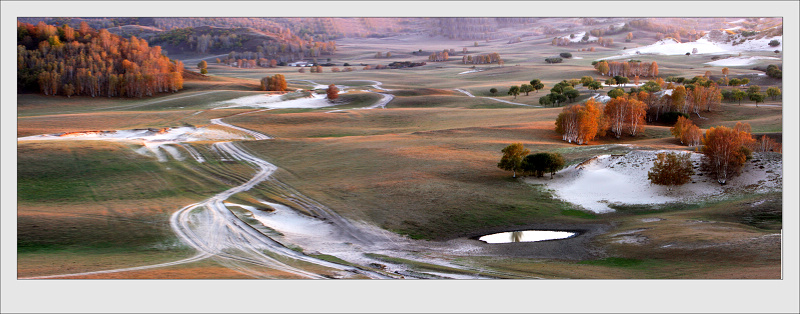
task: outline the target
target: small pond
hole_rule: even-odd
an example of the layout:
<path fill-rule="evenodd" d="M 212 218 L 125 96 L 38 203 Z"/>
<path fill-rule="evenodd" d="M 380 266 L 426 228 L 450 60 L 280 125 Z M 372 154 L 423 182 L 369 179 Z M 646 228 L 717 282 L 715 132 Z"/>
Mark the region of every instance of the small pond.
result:
<path fill-rule="evenodd" d="M 498 233 L 482 236 L 477 239 L 490 244 L 499 243 L 526 242 L 531 242 L 563 239 L 572 237 L 578 234 L 576 232 L 558 231 L 536 230 L 529 230 L 525 231 L 518 231 Z"/>

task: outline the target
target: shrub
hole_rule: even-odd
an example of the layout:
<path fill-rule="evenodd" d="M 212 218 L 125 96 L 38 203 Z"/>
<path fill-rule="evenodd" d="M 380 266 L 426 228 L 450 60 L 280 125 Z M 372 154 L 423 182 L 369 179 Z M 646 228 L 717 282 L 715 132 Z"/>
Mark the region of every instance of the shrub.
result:
<path fill-rule="evenodd" d="M 563 62 L 563 59 L 559 57 L 550 57 L 545 59 L 546 62 L 551 64 L 554 63 L 559 63 Z"/>
<path fill-rule="evenodd" d="M 779 46 L 781 44 L 779 40 L 774 39 L 769 42 L 769 46 L 774 47 Z"/>
<path fill-rule="evenodd" d="M 648 178 L 652 184 L 665 185 L 671 189 L 673 186 L 686 184 L 691 181 L 691 177 L 694 173 L 690 159 L 690 155 L 687 153 L 682 154 L 672 153 L 658 153 L 657 158 L 648 174 Z"/>
<path fill-rule="evenodd" d="M 564 52 L 559 54 L 561 56 L 559 57 L 566 58 L 572 58 L 572 54 L 568 52 Z"/>

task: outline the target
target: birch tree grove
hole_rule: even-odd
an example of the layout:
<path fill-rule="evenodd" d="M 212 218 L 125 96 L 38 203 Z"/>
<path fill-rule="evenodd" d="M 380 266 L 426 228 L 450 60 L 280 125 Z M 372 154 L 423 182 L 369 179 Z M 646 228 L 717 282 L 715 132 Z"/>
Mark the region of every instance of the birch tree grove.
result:
<path fill-rule="evenodd" d="M 597 136 L 604 134 L 605 126 L 603 122 L 603 116 L 598 104 L 593 99 L 589 99 L 584 105 L 577 105 L 566 106 L 556 119 L 556 132 L 562 134 L 562 139 L 570 143 L 574 142 L 580 145 L 586 144 Z"/>
<path fill-rule="evenodd" d="M 703 141 L 702 153 L 704 154 L 703 161 L 703 165 L 704 169 L 712 174 L 720 184 L 726 184 L 727 181 L 739 173 L 747 158 L 748 151 L 745 146 L 750 144 L 754 141 L 749 133 L 745 131 L 739 131 L 722 126 L 709 128 Z"/>
<path fill-rule="evenodd" d="M 118 97 L 142 97 L 164 92 L 175 92 L 183 87 L 183 64 L 179 61 L 172 61 L 162 54 L 160 46 L 150 47 L 146 41 L 132 36 L 129 40 L 110 33 L 104 29 L 97 32 L 83 23 L 77 33 L 67 26 L 57 27 L 40 23 L 35 26 L 27 23 L 18 23 L 17 71 L 18 77 L 18 88 L 31 90 L 37 88 L 45 95 L 74 95 Z"/>

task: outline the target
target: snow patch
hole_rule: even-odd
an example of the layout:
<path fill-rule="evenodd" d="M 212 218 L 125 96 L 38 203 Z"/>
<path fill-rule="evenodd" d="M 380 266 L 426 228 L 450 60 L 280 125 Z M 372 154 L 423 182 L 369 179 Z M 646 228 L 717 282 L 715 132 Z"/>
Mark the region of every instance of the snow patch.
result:
<path fill-rule="evenodd" d="M 749 57 L 734 57 L 722 59 L 710 62 L 706 62 L 705 64 L 716 66 L 746 66 L 751 65 L 756 63 L 760 60 L 781 60 L 780 58 L 774 57 L 751 56 Z"/>
<path fill-rule="evenodd" d="M 694 42 L 686 42 L 680 43 L 672 38 L 666 38 L 658 41 L 651 45 L 626 49 L 622 51 L 620 55 L 597 59 L 598 60 L 607 60 L 627 58 L 639 55 L 682 55 L 688 53 L 692 53 L 693 49 L 697 49 L 697 54 L 713 54 L 736 53 L 748 51 L 767 51 L 782 50 L 782 45 L 775 47 L 769 46 L 770 41 L 776 39 L 782 42 L 782 36 L 757 39 L 750 39 L 740 44 L 713 42 L 708 39 L 708 35 L 706 35 Z"/>
<path fill-rule="evenodd" d="M 673 187 L 671 191 L 666 186 L 652 185 L 646 175 L 652 167 L 657 153 L 670 151 L 640 151 L 636 150 L 624 155 L 601 155 L 580 164 L 559 171 L 554 179 L 544 178 L 526 178 L 525 182 L 535 184 L 544 184 L 559 198 L 596 213 L 605 213 L 614 211 L 609 204 L 629 205 L 661 204 L 675 202 L 684 202 L 717 196 L 727 191 L 752 190 L 758 193 L 782 188 L 782 161 L 779 154 L 754 154 L 753 160 L 746 163 L 740 176 L 730 179 L 724 187 L 706 173 L 697 172 L 692 178 L 692 182 L 681 186 Z M 699 167 L 702 154 L 690 152 L 690 159 L 694 165 Z"/>

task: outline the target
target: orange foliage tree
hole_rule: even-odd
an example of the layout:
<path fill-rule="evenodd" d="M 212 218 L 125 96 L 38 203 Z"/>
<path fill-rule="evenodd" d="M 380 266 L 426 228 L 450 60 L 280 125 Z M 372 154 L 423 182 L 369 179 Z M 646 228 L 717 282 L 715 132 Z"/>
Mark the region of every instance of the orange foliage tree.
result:
<path fill-rule="evenodd" d="M 702 149 L 703 156 L 703 165 L 704 169 L 714 175 L 720 184 L 725 184 L 727 180 L 738 174 L 750 153 L 746 146 L 751 144 L 753 140 L 749 132 L 729 128 L 722 126 L 709 128 L 703 140 L 704 145 Z"/>
<path fill-rule="evenodd" d="M 680 116 L 677 121 L 675 125 L 670 129 L 671 133 L 683 144 L 690 146 L 696 146 L 700 144 L 703 136 L 702 132 L 697 126 L 693 124 L 691 120 L 684 117 Z"/>
<path fill-rule="evenodd" d="M 333 101 L 339 97 L 338 92 L 339 94 L 339 90 L 334 84 L 330 84 L 327 89 L 326 91 L 327 97 L 328 100 L 332 102 Z"/>
<path fill-rule="evenodd" d="M 598 104 L 592 98 L 583 105 L 573 105 L 565 107 L 556 120 L 556 126 L 555 131 L 562 134 L 562 139 L 570 143 L 574 142 L 579 145 L 586 144 L 597 136 L 603 136 L 606 128 L 604 118 Z"/>

